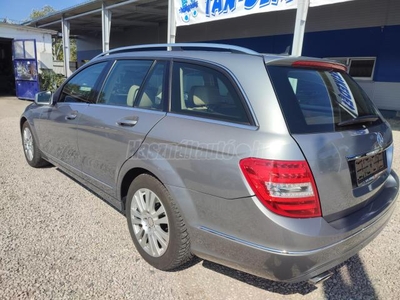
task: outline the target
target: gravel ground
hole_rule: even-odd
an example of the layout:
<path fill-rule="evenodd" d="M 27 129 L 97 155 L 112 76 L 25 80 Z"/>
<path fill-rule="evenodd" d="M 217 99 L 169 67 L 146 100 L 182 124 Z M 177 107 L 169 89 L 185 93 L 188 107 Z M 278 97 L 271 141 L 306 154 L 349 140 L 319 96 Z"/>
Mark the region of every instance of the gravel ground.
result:
<path fill-rule="evenodd" d="M 206 261 L 196 260 L 189 266 L 177 272 L 164 272 L 154 269 L 142 260 L 133 245 L 127 227 L 125 217 L 93 194 L 55 168 L 32 169 L 25 161 L 20 140 L 18 124 L 20 114 L 29 103 L 12 97 L 1 97 L 0 105 L 0 299 L 216 299 L 399 299 L 400 289 L 397 278 L 400 272 L 400 209 L 398 205 L 390 223 L 378 237 L 358 254 L 334 270 L 334 276 L 316 287 L 307 283 L 293 284 L 276 283 Z M 400 148 L 400 131 L 394 131 L 396 149 Z M 400 171 L 400 158 L 396 151 L 394 169 Z"/>

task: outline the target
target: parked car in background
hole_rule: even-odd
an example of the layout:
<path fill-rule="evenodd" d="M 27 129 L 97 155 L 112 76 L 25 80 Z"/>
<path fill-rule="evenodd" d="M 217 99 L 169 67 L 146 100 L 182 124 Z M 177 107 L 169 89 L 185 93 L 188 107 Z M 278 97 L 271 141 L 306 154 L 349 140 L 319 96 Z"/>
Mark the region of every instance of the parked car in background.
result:
<path fill-rule="evenodd" d="M 390 218 L 398 194 L 399 180 L 392 168 L 393 142 L 391 128 L 364 92 L 346 72 L 345 66 L 334 62 L 311 58 L 260 54 L 248 49 L 227 45 L 203 44 L 177 44 L 172 45 L 147 45 L 115 49 L 98 56 L 75 72 L 54 94 L 47 92 L 40 93 L 22 115 L 20 123 L 24 151 L 28 165 L 39 167 L 50 162 L 104 198 L 126 215 L 131 236 L 138 251 L 149 264 L 161 270 L 175 269 L 191 259 L 193 255 L 273 280 L 292 282 L 307 280 L 317 281 L 329 277 L 327 271 L 355 254 L 379 234 Z"/>

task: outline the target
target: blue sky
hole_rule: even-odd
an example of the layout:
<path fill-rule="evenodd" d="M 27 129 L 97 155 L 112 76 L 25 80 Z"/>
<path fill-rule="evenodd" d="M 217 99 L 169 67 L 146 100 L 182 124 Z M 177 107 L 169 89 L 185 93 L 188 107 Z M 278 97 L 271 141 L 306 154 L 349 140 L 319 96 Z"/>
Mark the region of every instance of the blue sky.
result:
<path fill-rule="evenodd" d="M 0 20 L 7 18 L 14 21 L 23 21 L 29 18 L 30 13 L 34 9 L 38 10 L 47 5 L 52 6 L 55 10 L 59 10 L 74 6 L 81 3 L 88 2 L 88 0 L 34 0 L 16 0 L 12 1 L 8 0 L 0 0 Z"/>

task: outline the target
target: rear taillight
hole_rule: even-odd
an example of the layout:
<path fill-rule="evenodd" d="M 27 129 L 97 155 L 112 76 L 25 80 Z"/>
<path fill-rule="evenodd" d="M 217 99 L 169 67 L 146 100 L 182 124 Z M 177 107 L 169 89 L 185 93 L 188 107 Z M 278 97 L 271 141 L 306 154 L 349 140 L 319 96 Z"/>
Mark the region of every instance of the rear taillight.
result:
<path fill-rule="evenodd" d="M 292 63 L 292 66 L 295 67 L 311 68 L 316 69 L 322 69 L 329 70 L 342 71 L 347 72 L 347 68 L 346 66 L 339 63 L 326 62 L 320 61 L 309 61 L 299 60 L 301 61 L 296 61 Z"/>
<path fill-rule="evenodd" d="M 321 217 L 321 212 L 320 203 L 315 183 L 310 169 L 306 161 L 289 161 L 269 160 L 254 158 L 245 158 L 240 161 L 240 167 L 247 181 L 257 197 L 266 208 L 279 215 L 296 218 L 300 218 Z"/>

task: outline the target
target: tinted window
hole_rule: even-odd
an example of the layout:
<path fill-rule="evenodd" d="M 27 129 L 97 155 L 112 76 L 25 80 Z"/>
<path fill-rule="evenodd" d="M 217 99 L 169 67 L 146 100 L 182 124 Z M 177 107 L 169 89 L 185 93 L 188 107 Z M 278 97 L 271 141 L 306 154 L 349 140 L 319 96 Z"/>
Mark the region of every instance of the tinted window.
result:
<path fill-rule="evenodd" d="M 165 93 L 163 92 L 164 86 L 164 82 L 166 66 L 166 62 L 157 62 L 146 81 L 142 88 L 139 92 L 139 94 L 136 100 L 135 107 L 150 109 L 161 110 L 164 102 L 164 97 Z"/>
<path fill-rule="evenodd" d="M 327 132 L 343 130 L 349 128 L 338 127 L 337 124 L 344 121 L 367 115 L 374 115 L 379 114 L 367 95 L 347 73 L 334 71 L 305 69 L 289 67 L 275 66 L 268 66 L 268 70 L 291 133 L 321 132 Z M 378 122 L 382 122 L 379 118 Z"/>
<path fill-rule="evenodd" d="M 128 106 L 132 107 L 141 85 L 153 61 L 145 60 L 122 60 L 116 62 L 110 73 L 110 74 L 106 80 L 104 87 L 99 96 L 97 103 L 122 106 Z"/>
<path fill-rule="evenodd" d="M 63 89 L 59 102 L 91 102 L 94 96 L 97 92 L 95 89 L 99 78 L 104 69 L 108 62 L 103 62 L 91 66 L 81 71 L 73 76 L 66 84 Z"/>
<path fill-rule="evenodd" d="M 174 63 L 173 72 L 171 111 L 173 112 L 208 118 L 218 119 L 226 121 L 230 121 L 249 124 L 247 115 L 241 100 L 232 83 L 224 74 L 214 69 L 202 66 L 185 63 Z"/>

